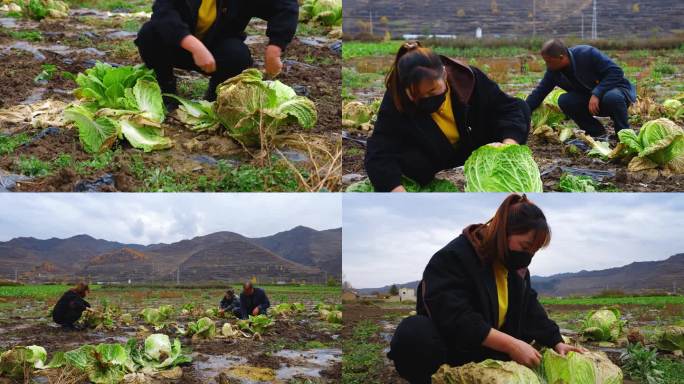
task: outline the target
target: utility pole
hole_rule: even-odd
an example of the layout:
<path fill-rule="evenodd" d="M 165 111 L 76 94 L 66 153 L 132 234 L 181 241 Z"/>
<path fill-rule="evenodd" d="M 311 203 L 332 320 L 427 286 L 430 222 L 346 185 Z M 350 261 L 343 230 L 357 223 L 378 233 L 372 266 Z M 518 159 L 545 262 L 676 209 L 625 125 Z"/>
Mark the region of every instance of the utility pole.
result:
<path fill-rule="evenodd" d="M 593 0 L 593 10 L 592 29 L 592 39 L 595 40 L 598 38 L 597 35 L 597 1 L 599 0 Z"/>
<path fill-rule="evenodd" d="M 180 265 L 177 269 L 176 284 L 179 285 L 180 285 Z"/>
<path fill-rule="evenodd" d="M 373 27 L 372 10 L 371 8 L 369 11 L 369 29 L 370 35 L 374 35 Z"/>
<path fill-rule="evenodd" d="M 533 13 L 532 11 L 533 19 L 533 37 L 536 37 L 536 0 L 533 0 Z"/>
<path fill-rule="evenodd" d="M 18 269 L 16 268 L 14 269 L 15 275 L 14 281 L 17 282 L 18 282 Z"/>
<path fill-rule="evenodd" d="M 584 15 L 582 11 L 581 14 L 581 38 L 583 41 L 585 37 L 584 28 Z"/>

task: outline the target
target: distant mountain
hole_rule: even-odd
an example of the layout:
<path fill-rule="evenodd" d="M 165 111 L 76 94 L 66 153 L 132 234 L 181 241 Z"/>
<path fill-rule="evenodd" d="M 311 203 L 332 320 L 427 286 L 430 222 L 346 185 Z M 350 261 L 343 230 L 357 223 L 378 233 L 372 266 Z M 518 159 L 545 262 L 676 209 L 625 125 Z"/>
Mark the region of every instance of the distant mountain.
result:
<path fill-rule="evenodd" d="M 684 253 L 674 255 L 665 260 L 658 261 L 636 262 L 620 267 L 594 271 L 582 271 L 575 273 L 566 273 L 544 277 L 532 276 L 532 285 L 540 294 L 558 296 L 595 294 L 605 290 L 619 290 L 629 293 L 636 293 L 652 291 L 673 291 L 673 283 L 680 291 L 684 291 Z"/>
<path fill-rule="evenodd" d="M 32 281 L 47 281 L 64 279 L 83 278 L 93 281 L 161 281 L 176 280 L 178 269 L 181 282 L 217 280 L 236 282 L 256 277 L 259 282 L 297 281 L 324 282 L 326 276 L 341 276 L 341 230 L 318 231 L 303 227 L 297 228 L 259 239 L 251 239 L 232 232 L 219 232 L 167 244 L 163 243 L 150 245 L 126 244 L 93 238 L 87 235 L 80 235 L 65 239 L 54 238 L 43 240 L 30 237 L 23 237 L 0 243 L 0 278 L 13 279 L 16 272 L 22 279 Z"/>
<path fill-rule="evenodd" d="M 627 293 L 673 292 L 673 283 L 679 293 L 684 292 L 684 253 L 671 256 L 665 260 L 658 261 L 636 262 L 620 267 L 594 271 L 582 271 L 575 273 L 564 273 L 545 277 L 537 276 L 531 276 L 532 286 L 538 293 L 548 296 L 587 295 L 597 294 L 605 290 L 618 290 Z M 389 291 L 391 284 L 383 287 L 356 289 L 360 294 L 385 293 Z M 419 281 L 415 281 L 396 285 L 400 287 L 416 288 Z"/>
<path fill-rule="evenodd" d="M 475 30 L 480 27 L 484 37 L 530 37 L 535 34 L 539 37 L 582 37 L 582 30 L 587 40 L 591 35 L 593 0 L 463 0 L 459 1 L 445 0 L 344 0 L 343 17 L 345 36 L 353 36 L 362 32 L 370 32 L 371 19 L 375 37 L 383 37 L 387 31 L 394 39 L 401 39 L 402 34 L 442 34 L 475 37 Z M 643 0 L 637 1 L 603 0 L 597 2 L 597 33 L 600 38 L 612 37 L 627 38 L 635 36 L 647 37 L 671 35 L 681 32 L 684 15 L 684 3 L 680 0 Z"/>
<path fill-rule="evenodd" d="M 341 277 L 342 244 L 342 228 L 319 231 L 303 226 L 298 226 L 290 230 L 282 232 L 266 237 L 250 239 L 255 243 L 293 262 L 312 267 L 316 267 L 335 277 Z"/>

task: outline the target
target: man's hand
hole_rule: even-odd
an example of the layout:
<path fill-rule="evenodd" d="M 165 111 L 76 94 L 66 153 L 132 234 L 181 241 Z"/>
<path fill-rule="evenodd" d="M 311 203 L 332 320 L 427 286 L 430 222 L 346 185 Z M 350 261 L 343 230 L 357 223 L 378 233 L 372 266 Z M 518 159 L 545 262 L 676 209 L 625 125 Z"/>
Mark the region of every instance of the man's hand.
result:
<path fill-rule="evenodd" d="M 193 35 L 189 35 L 181 40 L 181 47 L 191 53 L 196 66 L 206 73 L 210 74 L 216 71 L 216 62 L 214 57 L 202 42 Z"/>
<path fill-rule="evenodd" d="M 580 353 L 588 352 L 585 348 L 572 346 L 561 342 L 557 344 L 556 344 L 553 349 L 559 354 L 563 356 L 565 356 L 568 352 L 572 351 Z"/>
<path fill-rule="evenodd" d="M 589 101 L 589 105 L 588 106 L 589 112 L 593 115 L 598 115 L 599 113 L 599 104 L 600 100 L 599 99 L 596 95 L 592 95 Z"/>
<path fill-rule="evenodd" d="M 274 77 L 278 75 L 281 72 L 282 68 L 281 56 L 282 52 L 281 48 L 275 45 L 267 45 L 265 52 L 265 56 L 264 60 L 266 73 L 271 76 Z"/>
<path fill-rule="evenodd" d="M 400 185 L 391 190 L 391 192 L 407 192 L 403 185 Z"/>
<path fill-rule="evenodd" d="M 259 315 L 260 310 L 259 307 L 255 307 L 252 312 L 252 315 L 255 316 Z"/>

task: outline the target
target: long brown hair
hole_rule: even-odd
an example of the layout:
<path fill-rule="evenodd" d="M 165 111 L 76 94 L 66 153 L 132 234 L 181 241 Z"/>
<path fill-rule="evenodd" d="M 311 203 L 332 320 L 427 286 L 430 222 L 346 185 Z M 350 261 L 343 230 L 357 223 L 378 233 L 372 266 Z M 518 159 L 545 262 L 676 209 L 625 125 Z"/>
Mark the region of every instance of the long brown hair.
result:
<path fill-rule="evenodd" d="M 77 284 L 74 288 L 70 289 L 70 291 L 75 293 L 82 297 L 85 297 L 86 293 L 89 292 L 89 288 L 88 284 L 82 282 Z"/>
<path fill-rule="evenodd" d="M 493 218 L 473 231 L 478 243 L 476 247 L 480 249 L 478 253 L 485 263 L 489 264 L 496 259 L 502 261 L 508 251 L 508 239 L 510 235 L 523 234 L 533 230 L 535 234 L 532 247 L 535 251 L 547 246 L 551 239 L 551 230 L 541 209 L 528 199 L 526 195 L 510 194 L 502 203 L 497 210 Z"/>
<path fill-rule="evenodd" d="M 417 88 L 421 81 L 426 80 L 435 80 L 444 75 L 444 66 L 439 55 L 435 54 L 431 49 L 423 47 L 419 41 L 407 41 L 401 46 L 396 55 L 391 68 L 386 77 L 385 82 L 386 88 L 392 99 L 395 106 L 399 112 L 411 111 L 415 111 L 415 102 L 410 100 L 405 91 L 408 88 L 412 94 L 416 93 Z"/>

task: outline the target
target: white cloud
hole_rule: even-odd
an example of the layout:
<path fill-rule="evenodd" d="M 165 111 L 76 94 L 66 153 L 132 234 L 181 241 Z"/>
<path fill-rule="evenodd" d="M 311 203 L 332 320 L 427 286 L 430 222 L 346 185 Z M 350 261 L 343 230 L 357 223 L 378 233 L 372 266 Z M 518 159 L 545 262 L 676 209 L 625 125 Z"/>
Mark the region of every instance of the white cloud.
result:
<path fill-rule="evenodd" d="M 367 195 L 344 195 L 343 272 L 348 280 L 356 287 L 379 287 L 387 284 L 419 280 L 426 264 L 435 252 L 461 233 L 462 229 L 469 224 L 487 221 L 493 214 L 506 194 L 449 194 Z M 659 260 L 684 251 L 684 241 L 679 230 L 684 224 L 684 194 L 638 194 L 621 193 L 617 194 L 554 194 L 532 195 L 531 199 L 543 209 L 553 232 L 553 240 L 548 248 L 537 253 L 531 266 L 531 273 L 541 275 L 610 268 L 637 261 Z"/>
<path fill-rule="evenodd" d="M 160 242 L 168 243 L 218 231 L 233 231 L 249 237 L 267 236 L 300 225 L 322 230 L 341 226 L 341 198 L 339 194 L 235 193 L 228 194 L 210 193 L 196 193 L 178 194 L 151 193 L 143 194 L 0 194 L 0 206 L 2 210 L 0 217 L 0 242 L 21 236 L 44 238 L 56 237 L 63 238 L 85 233 L 97 238 L 128 243 L 150 244 Z"/>

